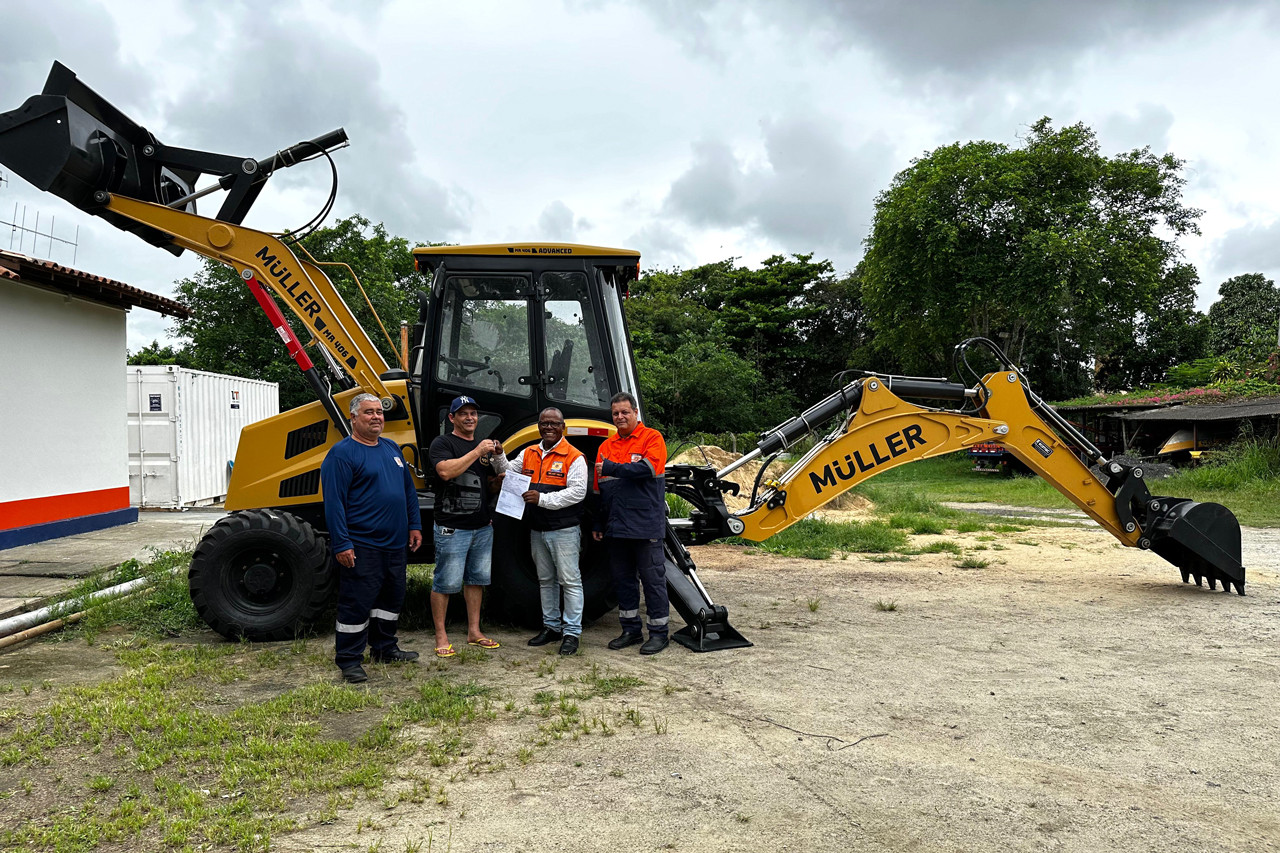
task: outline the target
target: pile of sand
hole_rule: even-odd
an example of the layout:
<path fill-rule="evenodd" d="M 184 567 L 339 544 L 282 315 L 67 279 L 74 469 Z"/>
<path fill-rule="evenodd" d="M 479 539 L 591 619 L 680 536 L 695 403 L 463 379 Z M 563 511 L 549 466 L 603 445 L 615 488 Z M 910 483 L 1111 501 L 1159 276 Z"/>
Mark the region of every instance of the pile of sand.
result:
<path fill-rule="evenodd" d="M 669 463 L 711 467 L 718 472 L 744 455 L 715 446 L 694 446 L 683 451 L 671 459 Z M 725 479 L 738 484 L 740 488 L 737 496 L 728 493 L 724 495 L 725 504 L 731 512 L 737 513 L 748 508 L 751 491 L 761 467 L 761 460 L 753 460 L 732 471 Z M 873 508 L 870 501 L 858 495 L 845 493 L 824 506 L 820 512 L 824 516 L 834 512 L 868 515 Z M 779 478 L 787 470 L 787 463 L 775 460 L 769 467 L 766 478 Z M 765 489 L 762 483 L 761 492 Z"/>

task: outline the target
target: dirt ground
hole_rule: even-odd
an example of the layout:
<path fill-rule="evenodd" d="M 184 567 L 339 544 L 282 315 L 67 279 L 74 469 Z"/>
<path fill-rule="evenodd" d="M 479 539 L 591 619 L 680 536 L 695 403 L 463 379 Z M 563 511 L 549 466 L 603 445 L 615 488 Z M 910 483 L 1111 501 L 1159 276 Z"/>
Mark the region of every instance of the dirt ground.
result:
<path fill-rule="evenodd" d="M 1109 850 L 1187 851 L 1280 849 L 1279 682 L 1280 575 L 1276 565 L 1251 565 L 1246 598 L 1182 585 L 1175 569 L 1153 555 L 1120 548 L 1100 529 L 1036 529 L 981 542 L 977 534 L 957 537 L 991 565 L 964 570 L 946 553 L 881 564 L 859 556 L 824 562 L 776 558 L 722 545 L 695 549 L 701 578 L 754 648 L 697 655 L 676 647 L 652 658 L 604 649 L 616 626 L 602 623 L 586 631 L 583 656 L 559 663 L 555 676 L 567 680 L 597 664 L 646 682 L 623 698 L 661 726 L 621 727 L 613 737 L 552 742 L 520 769 L 458 778 L 450 787 L 450 806 L 400 807 L 377 817 L 383 850 L 401 850 L 428 835 L 458 851 L 719 850 Z M 371 833 L 325 826 L 283 837 L 279 849 L 296 851 L 372 842 Z M 503 654 L 545 660 L 510 633 Z M 1248 551 L 1278 552 L 1254 543 L 1271 532 L 1250 530 Z M 508 735 L 480 730 L 475 747 Z M 546 683 L 518 685 L 508 681 L 507 690 L 546 689 Z"/>
<path fill-rule="evenodd" d="M 604 648 L 617 629 L 611 616 L 585 631 L 582 655 L 568 659 L 525 645 L 526 633 L 493 629 L 504 649 L 457 673 L 492 685 L 517 705 L 527 705 L 535 692 L 573 683 L 593 668 L 643 679 L 642 687 L 588 704 L 585 714 L 613 715 L 614 734 L 552 741 L 531 751 L 527 764 L 512 758 L 528 741 L 530 726 L 503 715 L 469 729 L 470 752 L 508 757 L 502 770 L 448 776 L 448 803 L 360 804 L 331 823 L 280 836 L 276 850 L 629 851 L 1063 850 L 1252 851 L 1280 849 L 1279 681 L 1280 552 L 1274 531 L 1245 530 L 1248 597 L 1182 585 L 1176 570 L 1154 555 L 1121 548 L 1097 528 L 1030 528 L 1027 532 L 914 537 L 918 546 L 940 537 L 959 542 L 983 568 L 960 569 L 955 554 L 916 555 L 906 562 L 876 562 L 862 555 L 828 561 L 786 559 L 721 545 L 693 549 L 702 581 L 754 647 L 699 655 L 676 646 L 653 658 Z M 48 665 L 74 667 L 72 647 L 42 646 Z M 428 650 L 430 634 L 404 636 L 405 647 Z M 623 709 L 637 709 L 643 725 L 618 724 Z"/>

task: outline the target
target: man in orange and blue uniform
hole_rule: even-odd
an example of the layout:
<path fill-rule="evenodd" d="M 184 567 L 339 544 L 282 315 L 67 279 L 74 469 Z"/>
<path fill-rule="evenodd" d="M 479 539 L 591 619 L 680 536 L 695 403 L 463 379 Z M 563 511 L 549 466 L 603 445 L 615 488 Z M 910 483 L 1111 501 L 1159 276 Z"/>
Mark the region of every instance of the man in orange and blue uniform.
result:
<path fill-rule="evenodd" d="M 526 504 L 524 516 L 530 527 L 531 550 L 539 581 L 543 629 L 527 643 L 531 646 L 541 646 L 560 639 L 559 655 L 571 655 L 577 652 L 581 635 L 584 598 L 579 562 L 584 501 L 588 487 L 588 466 L 585 457 L 564 438 L 565 422 L 560 409 L 548 408 L 540 412 L 538 425 L 541 441 L 530 446 L 508 462 L 530 478 L 530 488 L 522 494 Z"/>
<path fill-rule="evenodd" d="M 661 434 L 639 422 L 638 402 L 632 395 L 623 391 L 611 399 L 611 417 L 618 432 L 604 441 L 598 452 L 595 471 L 603 506 L 602 516 L 592 534 L 597 541 L 607 539 L 611 568 L 617 593 L 622 634 L 607 644 L 614 651 L 643 642 L 639 653 L 649 655 L 661 652 L 668 644 L 669 603 L 665 577 L 663 541 L 666 529 L 665 474 L 666 446 Z M 643 587 L 649 635 L 644 641 L 639 613 L 639 591 L 637 581 Z"/>

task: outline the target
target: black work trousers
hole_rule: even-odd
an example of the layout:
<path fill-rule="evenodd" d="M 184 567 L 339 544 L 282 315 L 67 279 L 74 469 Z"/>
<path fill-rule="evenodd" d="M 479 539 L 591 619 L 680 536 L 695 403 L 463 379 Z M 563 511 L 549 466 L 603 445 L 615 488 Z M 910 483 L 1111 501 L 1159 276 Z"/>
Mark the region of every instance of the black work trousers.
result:
<path fill-rule="evenodd" d="M 335 661 L 341 669 L 361 663 L 366 642 L 375 658 L 397 647 L 397 625 L 406 590 L 406 556 L 403 548 L 390 550 L 364 546 L 357 543 L 354 547 L 355 565 L 351 569 L 339 565 L 339 590 L 335 639 Z"/>
<path fill-rule="evenodd" d="M 639 613 L 640 586 L 643 587 L 649 633 L 650 637 L 666 637 L 668 633 L 669 617 L 668 589 L 665 580 L 665 559 L 662 540 L 609 538 L 608 544 L 611 569 L 619 604 L 619 613 L 622 630 L 631 633 L 641 633 Z"/>

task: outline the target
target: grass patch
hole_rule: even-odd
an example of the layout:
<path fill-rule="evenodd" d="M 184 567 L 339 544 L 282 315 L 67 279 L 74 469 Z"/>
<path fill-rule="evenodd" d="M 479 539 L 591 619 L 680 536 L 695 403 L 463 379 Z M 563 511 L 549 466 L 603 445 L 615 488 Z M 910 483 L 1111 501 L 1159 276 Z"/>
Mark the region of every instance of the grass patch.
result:
<path fill-rule="evenodd" d="M 944 518 L 957 511 L 938 505 L 942 502 L 983 502 L 1050 509 L 1071 508 L 1075 505 L 1040 477 L 990 477 L 973 473 L 967 456 L 958 453 L 892 468 L 851 490 L 875 502 L 878 512 L 890 515 L 898 513 L 917 513 Z M 1184 470 L 1151 486 L 1154 493 L 1190 498 L 1197 501 L 1219 503 L 1230 509 L 1243 524 L 1268 527 L 1280 526 L 1280 439 L 1261 440 L 1244 439 L 1213 455 L 1206 464 Z M 1040 521 L 1020 521 L 1020 527 L 1041 526 Z M 997 532 L 1015 532 L 993 525 L 989 528 Z"/>
<path fill-rule="evenodd" d="M 53 603 L 59 616 L 85 610 L 87 596 L 102 589 L 145 577 L 151 580 L 150 588 L 128 596 L 90 604 L 81 620 L 59 634 L 57 639 L 61 641 L 82 637 L 91 643 L 102 631 L 112 627 L 121 627 L 147 637 L 174 637 L 186 630 L 202 627 L 203 623 L 191 602 L 187 584 L 186 570 L 192 557 L 189 551 L 155 551 L 147 562 L 131 559 L 122 564 L 113 572 L 103 572 L 85 579 L 57 598 Z"/>
<path fill-rule="evenodd" d="M 127 672 L 100 684 L 63 689 L 41 708 L 11 708 L 0 742 L 0 767 L 32 772 L 36 796 L 17 798 L 7 791 L 5 830 L 0 831 L 0 847 L 7 850 L 84 850 L 96 847 L 267 850 L 280 832 L 336 817 L 336 809 L 353 807 L 356 792 L 378 793 L 401 758 L 420 752 L 433 767 L 449 763 L 467 747 L 465 728 L 487 709 L 488 688 L 436 678 L 406 688 L 393 696 L 341 685 L 326 679 L 285 690 L 264 700 L 239 704 L 223 697 L 226 689 L 260 670 L 262 651 L 231 644 L 185 646 L 157 645 L 145 641 L 116 653 Z M 421 727 L 411 744 L 398 735 L 410 724 Z"/>
<path fill-rule="evenodd" d="M 990 565 L 990 561 L 984 559 L 973 557 L 967 557 L 955 563 L 956 567 L 962 569 L 981 569 L 986 568 Z"/>
<path fill-rule="evenodd" d="M 966 502 L 989 502 L 1011 505 L 1050 508 L 1075 507 L 1046 481 L 1038 477 L 988 477 L 972 472 L 972 462 L 963 454 L 957 453 L 893 468 L 854 488 L 888 512 L 909 511 L 929 512 L 925 509 L 911 510 L 912 505 L 924 507 L 941 501 Z"/>
<path fill-rule="evenodd" d="M 896 513 L 891 515 L 888 522 L 891 527 L 907 530 L 914 535 L 938 535 L 944 533 L 947 527 L 943 520 L 936 516 L 919 513 Z"/>
<path fill-rule="evenodd" d="M 959 555 L 962 551 L 962 547 L 960 544 L 946 540 L 940 540 L 920 547 L 907 550 L 905 553 L 915 555 L 945 553 L 951 553 Z"/>
<path fill-rule="evenodd" d="M 678 495 L 667 493 L 665 497 L 669 518 L 690 518 L 694 507 L 687 501 Z"/>
<path fill-rule="evenodd" d="M 591 671 L 579 676 L 579 680 L 586 688 L 585 695 L 581 695 L 577 698 L 606 697 L 644 685 L 644 681 L 634 676 L 616 675 L 612 676 L 602 673 L 597 663 L 592 665 Z"/>
<path fill-rule="evenodd" d="M 907 542 L 905 533 L 880 521 L 837 523 L 814 519 L 804 519 L 763 542 L 753 542 L 737 538 L 726 540 L 730 544 L 746 545 L 766 552 L 783 556 L 813 559 L 829 559 L 834 552 L 885 553 L 897 551 L 905 547 Z"/>
<path fill-rule="evenodd" d="M 874 605 L 874 609 L 879 612 L 895 612 L 899 609 L 896 600 L 885 601 L 883 600 L 877 600 Z"/>

